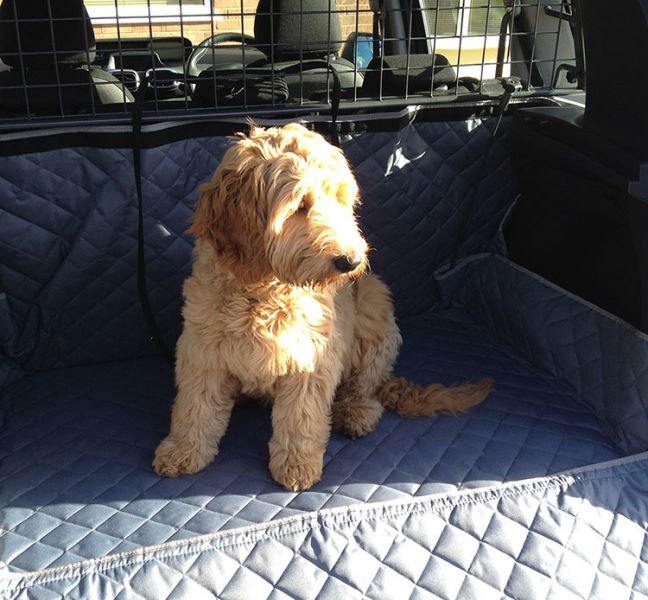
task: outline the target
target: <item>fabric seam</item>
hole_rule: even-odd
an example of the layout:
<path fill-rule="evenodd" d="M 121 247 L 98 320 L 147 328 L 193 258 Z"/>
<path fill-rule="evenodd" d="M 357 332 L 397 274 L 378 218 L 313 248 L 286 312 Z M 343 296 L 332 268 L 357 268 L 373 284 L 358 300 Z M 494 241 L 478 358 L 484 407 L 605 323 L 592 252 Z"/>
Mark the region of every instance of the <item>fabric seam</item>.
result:
<path fill-rule="evenodd" d="M 544 478 L 525 480 L 503 485 L 422 497 L 395 504 L 393 501 L 371 505 L 361 504 L 312 512 L 238 529 L 227 530 L 203 536 L 146 547 L 125 553 L 87 560 L 41 571 L 11 574 L 12 580 L 2 592 L 20 591 L 41 584 L 53 583 L 76 577 L 105 573 L 112 569 L 144 564 L 152 560 L 166 560 L 178 557 L 193 555 L 212 550 L 225 550 L 254 544 L 265 539 L 278 540 L 297 534 L 329 527 L 342 527 L 362 521 L 373 521 L 428 513 L 438 513 L 449 508 L 473 506 L 507 498 L 514 498 L 558 489 L 563 491 L 578 483 L 616 478 L 620 475 L 610 470 L 615 468 L 626 467 L 624 476 L 640 470 L 638 465 L 648 459 L 648 452 L 587 466 Z"/>

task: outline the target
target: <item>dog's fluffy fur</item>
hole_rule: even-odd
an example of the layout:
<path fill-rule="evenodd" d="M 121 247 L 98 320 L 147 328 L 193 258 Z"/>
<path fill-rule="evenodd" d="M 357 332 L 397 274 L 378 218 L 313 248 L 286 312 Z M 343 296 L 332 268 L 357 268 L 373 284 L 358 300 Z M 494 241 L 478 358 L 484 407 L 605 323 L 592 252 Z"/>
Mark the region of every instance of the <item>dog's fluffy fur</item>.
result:
<path fill-rule="evenodd" d="M 197 238 L 193 272 L 184 285 L 184 329 L 178 343 L 176 373 L 178 393 L 173 409 L 170 434 L 157 447 L 153 465 L 158 474 L 171 477 L 200 471 L 214 460 L 236 397 L 242 394 L 265 398 L 272 403 L 273 436 L 269 444 L 271 474 L 276 481 L 292 491 L 308 488 L 319 480 L 331 427 L 356 438 L 374 431 L 385 407 L 407 417 L 461 411 L 481 401 L 490 391 L 490 380 L 448 388 L 437 384 L 423 388 L 390 376 L 401 341 L 388 288 L 374 275 L 364 274 L 367 264 L 367 246 L 353 216 L 359 190 L 341 151 L 298 124 L 277 128 L 254 128 L 228 149 L 211 182 L 203 186 L 190 232 Z"/>

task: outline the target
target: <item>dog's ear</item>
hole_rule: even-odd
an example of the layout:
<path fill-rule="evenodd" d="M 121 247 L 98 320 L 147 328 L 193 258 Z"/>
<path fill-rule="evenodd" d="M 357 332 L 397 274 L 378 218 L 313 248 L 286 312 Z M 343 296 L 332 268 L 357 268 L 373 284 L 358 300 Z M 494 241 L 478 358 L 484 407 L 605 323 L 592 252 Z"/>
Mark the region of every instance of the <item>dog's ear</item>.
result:
<path fill-rule="evenodd" d="M 224 196 L 224 188 L 216 175 L 212 181 L 200 187 L 200 194 L 188 232 L 196 238 L 207 240 L 219 252 L 224 251 L 230 244 L 226 232 L 225 221 L 228 217 L 227 210 L 227 200 Z"/>
<path fill-rule="evenodd" d="M 270 269 L 265 257 L 264 240 L 264 208 L 258 174 L 254 171 L 254 166 L 258 159 L 254 152 L 250 152 L 245 143 L 239 142 L 229 149 L 215 173 L 211 181 L 200 188 L 200 195 L 188 233 L 209 243 L 229 269 L 241 280 L 248 282 L 259 281 Z"/>

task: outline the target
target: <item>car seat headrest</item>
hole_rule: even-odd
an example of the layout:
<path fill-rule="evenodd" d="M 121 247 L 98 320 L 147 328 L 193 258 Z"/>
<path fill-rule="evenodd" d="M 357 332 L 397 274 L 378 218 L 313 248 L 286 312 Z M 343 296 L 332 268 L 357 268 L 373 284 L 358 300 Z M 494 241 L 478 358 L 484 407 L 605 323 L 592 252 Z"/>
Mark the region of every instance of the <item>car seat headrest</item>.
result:
<path fill-rule="evenodd" d="M 82 0 L 4 0 L 0 6 L 0 57 L 4 63 L 16 69 L 46 69 L 53 68 L 55 64 L 64 67 L 76 67 L 90 64 L 95 59 L 95 37 L 90 19 Z"/>
<path fill-rule="evenodd" d="M 257 7 L 254 25 L 255 45 L 276 62 L 306 58 L 321 58 L 339 51 L 342 45 L 340 20 L 335 0 L 260 0 Z"/>
<path fill-rule="evenodd" d="M 386 55 L 373 58 L 366 71 L 362 91 L 363 97 L 375 97 L 381 94 L 392 96 L 404 96 L 406 92 L 411 94 L 428 93 L 433 89 L 443 85 L 450 87 L 457 85 L 457 74 L 445 56 L 438 54 L 400 54 L 398 55 Z"/>

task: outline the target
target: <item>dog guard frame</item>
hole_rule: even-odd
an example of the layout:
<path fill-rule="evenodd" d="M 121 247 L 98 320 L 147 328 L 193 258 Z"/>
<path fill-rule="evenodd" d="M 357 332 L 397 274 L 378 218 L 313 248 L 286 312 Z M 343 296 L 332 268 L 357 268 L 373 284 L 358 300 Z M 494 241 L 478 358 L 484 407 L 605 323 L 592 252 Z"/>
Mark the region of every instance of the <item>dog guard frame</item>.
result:
<path fill-rule="evenodd" d="M 21 18 L 19 0 L 2 0 L 13 9 L 0 14 L 0 27 L 14 27 L 17 45 L 11 68 L 0 63 L 0 91 L 19 93 L 25 101 L 17 108 L 0 108 L 0 128 L 4 130 L 69 123 L 130 123 L 136 94 L 144 95 L 143 122 L 199 118 L 320 114 L 341 111 L 378 110 L 393 106 L 485 101 L 503 94 L 497 80 L 507 76 L 519 78 L 517 97 L 523 98 L 563 94 L 584 89 L 585 73 L 577 1 L 555 0 L 380 0 L 327 0 L 329 23 L 338 20 L 343 27 L 328 27 L 327 43 L 349 59 L 341 61 L 332 50 L 316 61 L 318 70 L 325 71 L 320 92 L 309 95 L 304 84 L 309 74 L 306 54 L 313 41 L 308 39 L 308 25 L 324 13 L 306 0 L 291 3 L 294 10 L 280 14 L 276 8 L 280 1 L 258 3 L 254 0 L 185 0 L 160 5 L 154 0 L 85 0 L 92 26 L 77 54 L 86 54 L 79 69 L 92 73 L 86 83 L 64 81 L 59 55 L 69 55 L 70 49 L 58 50 L 56 4 L 61 0 L 45 0 L 47 16 Z M 277 14 L 298 23 L 301 48 L 292 70 L 294 82 L 285 98 L 277 94 L 284 72 L 275 57 L 274 31 L 269 32 L 272 43 L 260 77 L 256 62 L 246 62 L 246 52 L 258 52 L 252 43 L 240 46 L 209 44 L 212 38 L 231 40 L 252 35 L 254 18 L 267 17 L 273 29 Z M 35 21 L 47 21 L 53 56 L 53 80 L 34 84 L 19 71 L 27 73 L 24 28 Z M 88 88 L 120 90 L 111 102 L 101 102 L 97 94 L 88 89 L 88 101 L 83 107 L 66 105 L 65 88 L 84 86 Z M 220 52 L 241 53 L 242 62 L 231 86 L 219 66 Z M 30 105 L 30 91 L 35 86 L 51 98 L 45 111 Z M 197 101 L 197 88 L 205 89 L 207 79 L 213 88 L 212 99 Z M 190 70 L 190 61 L 201 52 L 208 68 Z M 109 73 L 106 81 L 94 76 L 99 69 Z M 81 14 L 63 20 L 81 22 L 88 17 Z M 339 89 L 340 76 L 354 83 Z M 8 84 L 1 79 L 8 72 L 15 74 Z M 167 65 L 159 55 L 175 58 Z M 333 38 L 331 34 L 336 29 L 343 34 Z M 206 41 L 196 38 L 207 33 Z"/>

